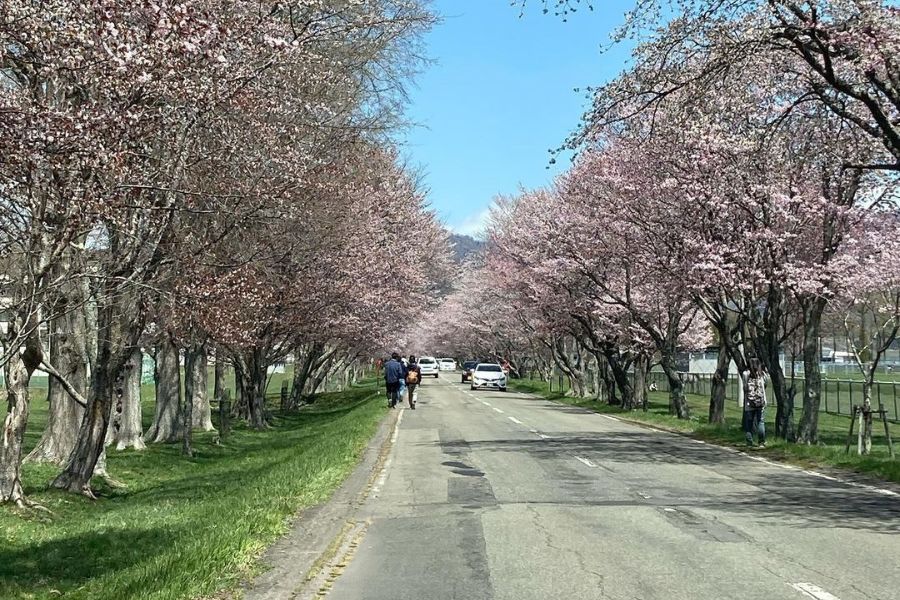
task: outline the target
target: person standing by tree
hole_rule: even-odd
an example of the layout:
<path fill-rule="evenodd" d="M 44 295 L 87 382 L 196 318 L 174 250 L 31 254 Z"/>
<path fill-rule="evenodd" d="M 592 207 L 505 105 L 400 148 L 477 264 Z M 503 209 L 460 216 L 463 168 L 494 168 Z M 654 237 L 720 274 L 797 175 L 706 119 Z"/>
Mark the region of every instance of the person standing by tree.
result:
<path fill-rule="evenodd" d="M 417 388 L 421 381 L 421 370 L 417 363 L 417 359 L 414 355 L 410 355 L 408 360 L 406 382 L 408 393 L 408 402 L 410 409 L 415 410 L 417 399 Z"/>
<path fill-rule="evenodd" d="M 394 408 L 399 401 L 400 382 L 404 377 L 404 368 L 400 360 L 399 353 L 395 352 L 391 354 L 391 359 L 386 363 L 384 373 L 389 408 Z"/>
<path fill-rule="evenodd" d="M 749 360 L 749 369 L 742 373 L 744 390 L 743 426 L 748 446 L 754 446 L 753 433 L 755 429 L 759 447 L 765 448 L 765 434 L 764 411 L 767 404 L 766 393 L 766 375 L 758 358 L 754 357 Z"/>

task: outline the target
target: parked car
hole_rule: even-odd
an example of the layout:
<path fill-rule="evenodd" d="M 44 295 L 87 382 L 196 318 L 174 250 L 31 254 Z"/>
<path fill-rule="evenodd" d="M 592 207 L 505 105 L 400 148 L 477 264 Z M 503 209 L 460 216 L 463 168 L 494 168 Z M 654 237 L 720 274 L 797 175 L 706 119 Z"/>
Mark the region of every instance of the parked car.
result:
<path fill-rule="evenodd" d="M 440 371 L 455 371 L 457 367 L 456 361 L 451 358 L 441 358 L 438 360 L 439 366 Z"/>
<path fill-rule="evenodd" d="M 464 361 L 462 368 L 462 376 L 461 383 L 470 382 L 472 377 L 472 373 L 477 365 L 478 365 L 478 361 Z"/>
<path fill-rule="evenodd" d="M 472 374 L 471 385 L 472 391 L 484 387 L 494 388 L 505 392 L 507 388 L 507 377 L 502 368 L 501 365 L 493 363 L 478 363 Z"/>
<path fill-rule="evenodd" d="M 418 364 L 422 376 L 433 376 L 437 379 L 439 376 L 439 367 L 437 361 L 434 357 L 425 356 L 418 359 Z"/>

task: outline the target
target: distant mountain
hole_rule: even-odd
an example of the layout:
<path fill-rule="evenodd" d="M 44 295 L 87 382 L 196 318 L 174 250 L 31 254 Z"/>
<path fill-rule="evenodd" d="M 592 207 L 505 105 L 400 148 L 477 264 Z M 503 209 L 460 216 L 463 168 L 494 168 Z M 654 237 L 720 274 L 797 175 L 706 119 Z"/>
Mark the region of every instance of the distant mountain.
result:
<path fill-rule="evenodd" d="M 483 251 L 485 246 L 485 242 L 477 240 L 470 236 L 461 234 L 451 233 L 450 240 L 453 247 L 453 251 L 454 261 L 459 264 L 478 258 Z"/>

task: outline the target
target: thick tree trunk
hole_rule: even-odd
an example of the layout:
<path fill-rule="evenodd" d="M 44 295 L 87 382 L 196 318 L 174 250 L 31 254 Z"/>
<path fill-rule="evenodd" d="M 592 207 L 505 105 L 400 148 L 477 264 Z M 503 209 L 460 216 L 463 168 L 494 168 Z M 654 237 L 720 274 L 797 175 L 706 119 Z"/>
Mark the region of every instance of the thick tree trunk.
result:
<path fill-rule="evenodd" d="M 662 353 L 660 364 L 667 378 L 670 398 L 669 413 L 676 416 L 680 419 L 688 419 L 690 416 L 690 411 L 685 396 L 683 383 L 675 367 L 674 353 L 670 351 Z"/>
<path fill-rule="evenodd" d="M 807 444 L 816 444 L 818 440 L 818 420 L 821 396 L 821 384 L 819 339 L 821 320 L 825 305 L 825 299 L 816 299 L 804 312 L 804 329 L 803 352 L 805 383 L 803 406 L 798 431 L 798 441 Z"/>
<path fill-rule="evenodd" d="M 142 324 L 137 317 L 137 308 L 132 302 L 119 295 L 119 302 L 112 302 L 100 307 L 98 313 L 97 334 L 98 342 L 95 368 L 91 375 L 91 381 L 85 414 L 80 427 L 75 447 L 64 469 L 52 483 L 53 487 L 93 497 L 90 487 L 90 481 L 104 450 L 111 412 L 116 380 L 123 375 L 124 369 L 136 346 L 135 342 L 142 329 Z"/>
<path fill-rule="evenodd" d="M 295 360 L 290 401 L 290 408 L 295 408 L 303 402 L 303 398 L 306 391 L 307 384 L 314 364 L 321 356 L 323 347 L 319 344 L 313 344 L 309 347 L 304 349 L 302 360 Z"/>
<path fill-rule="evenodd" d="M 598 357 L 599 369 L 599 374 L 604 386 L 606 393 L 606 402 L 610 405 L 620 405 L 622 401 L 618 398 L 616 380 L 605 356 L 604 355 L 601 361 Z"/>
<path fill-rule="evenodd" d="M 173 339 L 168 335 L 164 335 L 157 349 L 156 382 L 156 403 L 154 420 L 151 426 L 145 434 L 145 441 L 153 443 L 167 443 L 179 440 L 183 434 L 182 419 L 182 400 L 181 373 L 179 361 L 179 350 Z"/>
<path fill-rule="evenodd" d="M 127 448 L 142 450 L 146 448 L 142 433 L 142 418 L 141 385 L 143 354 L 140 348 L 135 347 L 115 385 L 115 400 L 112 408 L 111 421 L 107 436 L 106 445 L 115 445 L 117 450 L 123 450 Z"/>
<path fill-rule="evenodd" d="M 623 409 L 628 410 L 632 410 L 635 406 L 635 390 L 629 377 L 626 366 L 622 362 L 621 357 L 618 349 L 611 346 L 604 349 L 604 354 L 613 378 L 615 382 L 615 386 L 618 390 Z"/>
<path fill-rule="evenodd" d="M 76 296 L 66 298 L 67 303 L 75 303 L 76 309 L 69 309 L 64 305 L 59 306 L 61 315 L 50 323 L 49 342 L 49 362 L 82 396 L 86 396 L 88 387 L 87 374 L 86 336 L 84 316 L 79 305 L 80 299 Z M 75 445 L 76 437 L 84 412 L 83 407 L 75 402 L 59 382 L 52 377 L 48 378 L 48 392 L 49 412 L 47 425 L 39 442 L 25 459 L 29 461 L 54 463 L 61 466 L 65 464 Z"/>
<path fill-rule="evenodd" d="M 716 367 L 712 379 L 708 419 L 709 424 L 725 424 L 725 405 L 728 379 L 731 360 L 731 355 L 725 344 L 720 344 Z"/>
<path fill-rule="evenodd" d="M 241 382 L 241 396 L 246 405 L 248 416 L 247 420 L 250 427 L 261 430 L 269 427 L 265 395 L 267 380 L 267 366 L 265 362 L 265 351 L 260 348 L 254 348 L 243 353 L 241 360 L 235 361 L 236 380 Z"/>
<path fill-rule="evenodd" d="M 188 397 L 187 389 L 190 384 L 192 401 L 192 428 L 204 431 L 210 431 L 214 429 L 211 418 L 211 407 L 208 392 L 208 364 L 206 348 L 205 344 L 198 344 L 187 349 L 185 355 L 185 396 Z"/>

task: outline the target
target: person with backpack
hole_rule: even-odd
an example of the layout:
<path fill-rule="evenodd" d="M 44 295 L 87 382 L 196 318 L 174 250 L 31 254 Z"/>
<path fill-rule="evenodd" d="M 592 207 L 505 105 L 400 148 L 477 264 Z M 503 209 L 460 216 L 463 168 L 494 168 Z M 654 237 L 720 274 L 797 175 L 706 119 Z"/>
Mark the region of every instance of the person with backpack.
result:
<path fill-rule="evenodd" d="M 759 359 L 754 357 L 749 360 L 749 369 L 742 373 L 744 393 L 743 428 L 746 437 L 746 441 L 749 446 L 754 446 L 753 433 L 755 430 L 759 447 L 765 448 L 765 434 L 764 411 L 767 405 L 766 390 L 766 383 L 767 377 Z"/>
<path fill-rule="evenodd" d="M 417 363 L 416 357 L 410 354 L 408 361 L 406 380 L 407 391 L 408 393 L 408 401 L 410 409 L 415 410 L 417 399 L 417 388 L 421 383 L 422 379 L 421 370 Z"/>
<path fill-rule="evenodd" d="M 399 391 L 400 393 L 400 382 L 405 378 L 405 372 L 398 353 L 393 352 L 390 360 L 385 364 L 384 371 L 384 375 L 388 399 L 388 407 L 393 409 L 400 400 Z"/>

